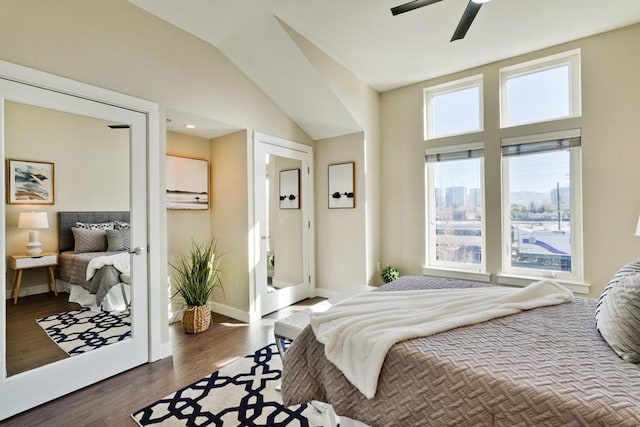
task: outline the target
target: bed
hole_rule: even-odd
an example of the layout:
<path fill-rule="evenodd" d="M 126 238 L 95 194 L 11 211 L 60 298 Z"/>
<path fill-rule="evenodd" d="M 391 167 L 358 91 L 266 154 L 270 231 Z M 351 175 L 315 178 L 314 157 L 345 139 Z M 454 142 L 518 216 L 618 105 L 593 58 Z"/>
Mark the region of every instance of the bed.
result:
<path fill-rule="evenodd" d="M 380 374 L 376 396 L 369 400 L 355 388 L 333 364 L 326 359 L 323 345 L 317 341 L 311 327 L 307 327 L 295 340 L 283 357 L 282 395 L 285 405 L 318 401 L 330 403 L 337 414 L 374 426 L 640 426 L 640 366 L 624 361 L 615 354 L 594 328 L 594 314 L 597 300 L 577 297 L 572 302 L 533 310 L 451 330 L 427 337 L 403 341 L 393 346 L 387 354 Z M 379 291 L 472 287 L 487 286 L 478 283 L 436 278 L 406 276 L 383 287 Z"/>
<path fill-rule="evenodd" d="M 58 212 L 58 239 L 59 253 L 56 277 L 58 288 L 69 292 L 69 300 L 96 311 L 121 311 L 127 309 L 130 299 L 130 285 L 129 274 L 123 264 L 128 263 L 128 237 L 125 242 L 122 236 L 114 231 L 116 237 L 120 238 L 115 246 L 99 247 L 95 246 L 92 232 L 96 235 L 103 234 L 103 240 L 106 232 L 98 224 L 113 224 L 114 230 L 116 225 L 126 231 L 128 236 L 129 212 L 105 212 Z M 75 237 L 89 240 L 81 245 Z M 79 230 L 77 226 L 79 222 L 88 229 Z M 91 279 L 87 280 L 88 267 L 92 273 Z M 107 250 L 115 248 L 120 250 Z"/>

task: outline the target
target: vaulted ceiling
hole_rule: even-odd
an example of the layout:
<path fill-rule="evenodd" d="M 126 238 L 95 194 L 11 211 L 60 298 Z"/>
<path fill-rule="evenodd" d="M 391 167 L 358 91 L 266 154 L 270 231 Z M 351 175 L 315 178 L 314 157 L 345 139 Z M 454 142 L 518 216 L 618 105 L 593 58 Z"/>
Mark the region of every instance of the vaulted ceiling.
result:
<path fill-rule="evenodd" d="M 451 43 L 451 36 L 469 0 L 445 0 L 393 17 L 389 9 L 407 0 L 213 0 L 128 0 L 134 4 L 208 42 L 220 50 L 250 78 L 315 140 L 355 132 L 361 128 L 287 33 L 287 26 L 299 33 L 376 90 L 380 92 L 632 24 L 640 21 L 640 0 L 494 0 L 483 5 L 465 38 Z"/>

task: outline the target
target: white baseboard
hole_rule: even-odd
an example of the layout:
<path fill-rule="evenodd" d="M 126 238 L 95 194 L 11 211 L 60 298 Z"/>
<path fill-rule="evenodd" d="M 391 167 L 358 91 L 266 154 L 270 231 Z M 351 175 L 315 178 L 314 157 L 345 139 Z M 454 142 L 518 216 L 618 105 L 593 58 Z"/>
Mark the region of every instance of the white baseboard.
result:
<path fill-rule="evenodd" d="M 221 314 L 246 323 L 251 323 L 252 319 L 251 313 L 223 304 L 215 302 L 209 302 L 208 305 L 211 310 L 216 313 Z M 254 322 L 257 319 L 253 319 Z"/>
<path fill-rule="evenodd" d="M 329 289 L 323 288 L 315 288 L 314 291 L 314 296 L 317 297 L 330 298 L 335 296 L 339 294 L 341 292 L 338 290 Z"/>

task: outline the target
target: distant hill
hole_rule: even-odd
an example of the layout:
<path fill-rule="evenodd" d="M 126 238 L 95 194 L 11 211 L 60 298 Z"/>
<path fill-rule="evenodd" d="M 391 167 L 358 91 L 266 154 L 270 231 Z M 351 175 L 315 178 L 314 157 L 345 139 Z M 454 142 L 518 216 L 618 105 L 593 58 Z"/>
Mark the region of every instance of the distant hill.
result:
<path fill-rule="evenodd" d="M 511 205 L 515 204 L 529 206 L 532 201 L 538 206 L 544 204 L 550 203 L 550 193 L 544 193 L 525 191 L 519 192 L 510 192 L 510 203 Z"/>

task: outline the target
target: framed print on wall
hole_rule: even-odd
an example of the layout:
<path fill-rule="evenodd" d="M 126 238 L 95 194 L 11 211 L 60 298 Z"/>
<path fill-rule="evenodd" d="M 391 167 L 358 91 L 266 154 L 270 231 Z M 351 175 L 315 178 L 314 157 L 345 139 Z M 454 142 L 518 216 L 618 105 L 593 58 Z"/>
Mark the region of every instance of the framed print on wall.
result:
<path fill-rule="evenodd" d="M 54 205 L 54 163 L 25 160 L 7 159 L 7 204 L 44 205 Z"/>
<path fill-rule="evenodd" d="M 167 209 L 176 209 L 205 210 L 209 209 L 209 166 L 207 160 L 168 155 L 166 157 L 166 176 L 167 184 L 166 197 Z"/>
<path fill-rule="evenodd" d="M 355 162 L 347 162 L 349 163 L 333 164 L 328 166 L 328 206 L 330 209 L 339 208 L 355 208 L 354 172 Z"/>
<path fill-rule="evenodd" d="M 279 205 L 280 209 L 300 209 L 300 169 L 292 169 L 290 170 L 281 170 L 279 174 Z"/>

